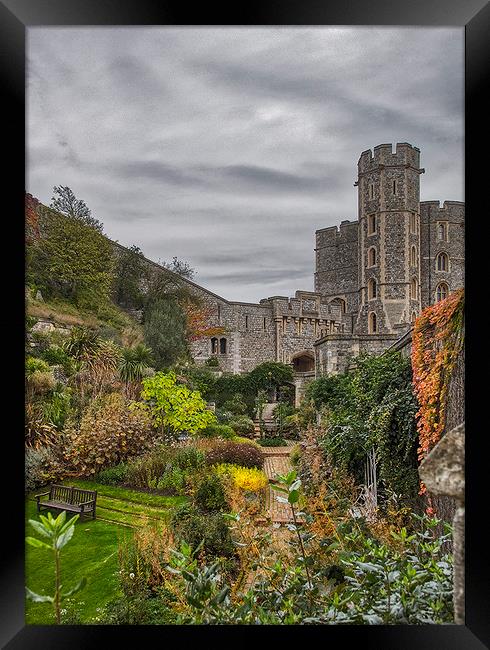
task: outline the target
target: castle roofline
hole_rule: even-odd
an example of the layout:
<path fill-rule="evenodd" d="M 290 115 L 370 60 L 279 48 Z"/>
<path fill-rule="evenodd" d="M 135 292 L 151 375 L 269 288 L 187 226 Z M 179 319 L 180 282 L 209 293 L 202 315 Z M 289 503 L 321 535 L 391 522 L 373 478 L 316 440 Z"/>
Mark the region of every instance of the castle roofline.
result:
<path fill-rule="evenodd" d="M 358 219 L 353 219 L 355 220 L 345 220 L 341 221 L 340 226 L 339 225 L 335 225 L 319 229 L 316 230 L 315 233 L 326 232 L 324 231 L 333 230 L 339 231 L 339 226 L 341 228 L 347 225 L 359 224 L 358 223 Z"/>
<path fill-rule="evenodd" d="M 443 201 L 441 207 L 441 201 L 439 200 L 427 200 L 425 201 L 420 201 L 420 205 L 435 205 L 439 207 L 440 208 L 442 208 L 447 205 L 452 205 L 465 206 L 465 201 L 445 200 Z"/>

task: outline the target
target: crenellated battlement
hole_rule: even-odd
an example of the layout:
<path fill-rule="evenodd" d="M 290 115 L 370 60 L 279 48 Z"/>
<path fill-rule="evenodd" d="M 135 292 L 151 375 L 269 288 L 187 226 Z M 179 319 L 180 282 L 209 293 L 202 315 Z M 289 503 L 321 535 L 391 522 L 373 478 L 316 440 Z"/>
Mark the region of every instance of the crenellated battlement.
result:
<path fill-rule="evenodd" d="M 395 152 L 391 143 L 386 143 L 375 146 L 373 150 L 369 149 L 362 152 L 358 162 L 358 171 L 360 174 L 372 171 L 381 165 L 388 166 L 409 166 L 418 169 L 420 162 L 420 150 L 416 147 L 405 142 L 395 144 Z"/>
<path fill-rule="evenodd" d="M 448 219 L 446 218 L 453 218 L 461 220 L 464 219 L 465 209 L 465 202 L 445 200 L 442 204 L 439 200 L 435 200 L 431 201 L 420 201 L 420 214 L 422 218 L 427 217 L 430 213 L 431 217 L 435 214 L 438 215 L 434 218 Z"/>
<path fill-rule="evenodd" d="M 342 244 L 350 244 L 357 241 L 359 220 L 348 221 L 350 220 L 343 220 L 341 224 L 317 230 L 315 234 L 316 236 L 316 250 L 328 246 L 338 246 Z"/>

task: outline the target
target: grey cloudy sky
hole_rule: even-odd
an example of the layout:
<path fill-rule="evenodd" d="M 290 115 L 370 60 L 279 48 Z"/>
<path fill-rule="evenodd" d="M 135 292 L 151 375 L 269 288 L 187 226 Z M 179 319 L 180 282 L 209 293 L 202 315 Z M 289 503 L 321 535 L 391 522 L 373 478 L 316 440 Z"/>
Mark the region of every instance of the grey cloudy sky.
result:
<path fill-rule="evenodd" d="M 125 245 L 137 244 L 150 259 L 163 261 L 178 256 L 197 270 L 195 281 L 228 299 L 254 302 L 271 295 L 293 295 L 296 289 L 313 290 L 314 230 L 357 218 L 356 168 L 360 152 L 381 143 L 409 142 L 421 149 L 421 164 L 427 171 L 421 178 L 421 200 L 464 200 L 463 171 L 464 32 L 462 28 L 281 28 L 100 28 L 28 28 L 27 131 L 27 191 L 49 205 L 54 185 L 69 185 L 103 223 L 107 235 Z"/>

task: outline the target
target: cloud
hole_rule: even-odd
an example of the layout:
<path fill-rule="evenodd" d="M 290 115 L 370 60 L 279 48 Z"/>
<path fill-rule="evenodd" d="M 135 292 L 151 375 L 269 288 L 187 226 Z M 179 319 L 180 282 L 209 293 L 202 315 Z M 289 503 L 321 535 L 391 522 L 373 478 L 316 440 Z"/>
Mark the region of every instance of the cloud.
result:
<path fill-rule="evenodd" d="M 293 295 L 296 289 L 313 289 L 314 230 L 357 217 L 356 173 L 359 154 L 383 142 L 409 142 L 419 147 L 426 174 L 421 177 L 421 200 L 463 200 L 463 30 L 458 28 L 244 27 L 139 27 L 123 28 L 33 27 L 28 30 L 27 121 L 27 191 L 49 204 L 54 185 L 69 185 L 103 223 L 107 234 L 125 245 L 137 244 L 150 259 L 171 260 L 176 254 L 197 269 L 196 281 L 230 300 L 256 301 L 271 294 Z"/>

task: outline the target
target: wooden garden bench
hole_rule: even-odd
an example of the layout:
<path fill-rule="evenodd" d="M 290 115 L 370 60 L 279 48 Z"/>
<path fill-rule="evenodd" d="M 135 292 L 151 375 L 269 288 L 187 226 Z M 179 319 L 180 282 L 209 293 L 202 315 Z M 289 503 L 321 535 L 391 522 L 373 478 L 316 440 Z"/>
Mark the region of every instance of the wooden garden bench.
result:
<path fill-rule="evenodd" d="M 80 520 L 85 515 L 91 515 L 95 520 L 96 512 L 96 505 L 97 491 L 86 490 L 74 487 L 59 485 L 51 485 L 49 492 L 42 493 L 35 496 L 37 503 L 37 511 L 50 508 L 78 513 L 80 514 Z M 43 500 L 42 497 L 49 497 Z"/>

